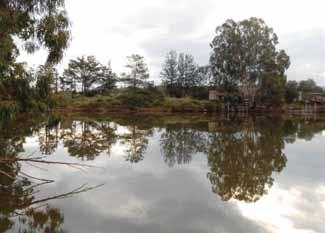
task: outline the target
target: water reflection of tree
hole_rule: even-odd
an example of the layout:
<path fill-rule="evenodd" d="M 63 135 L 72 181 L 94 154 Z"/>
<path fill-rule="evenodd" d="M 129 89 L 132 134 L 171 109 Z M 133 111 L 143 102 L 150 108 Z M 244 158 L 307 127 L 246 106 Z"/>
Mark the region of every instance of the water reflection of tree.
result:
<path fill-rule="evenodd" d="M 67 147 L 70 155 L 83 159 L 92 160 L 102 152 L 107 151 L 105 152 L 110 153 L 110 148 L 116 141 L 115 129 L 110 126 L 110 122 L 83 121 L 72 121 L 69 127 L 62 130 L 61 138 L 63 141 L 64 147 Z"/>
<path fill-rule="evenodd" d="M 18 216 L 20 224 L 18 232 L 63 232 L 60 228 L 60 226 L 63 222 L 63 216 L 58 210 L 47 205 L 46 208 L 38 208 L 36 209 L 32 208 L 33 204 L 38 201 L 34 195 L 40 190 L 37 189 L 38 185 L 33 185 L 32 182 L 25 177 L 19 177 L 20 167 L 20 163 L 13 163 L 11 166 L 0 162 L 0 232 L 6 232 L 13 228 Z"/>
<path fill-rule="evenodd" d="M 178 164 L 185 164 L 190 163 L 192 159 L 192 155 L 196 153 L 205 151 L 207 144 L 206 145 L 207 139 L 207 134 L 192 128 L 181 125 L 167 125 L 164 131 L 161 135 L 160 139 L 160 143 L 163 156 L 165 161 L 169 166 L 173 166 L 177 163 Z"/>
<path fill-rule="evenodd" d="M 45 155 L 50 155 L 54 153 L 58 146 L 59 140 L 59 125 L 60 121 L 58 118 L 54 117 L 51 116 L 48 120 L 44 127 L 41 128 L 38 132 L 39 144 L 41 153 Z"/>
<path fill-rule="evenodd" d="M 40 209 L 31 208 L 26 211 L 25 215 L 21 216 L 19 219 L 20 227 L 19 232 L 29 232 L 60 233 L 65 233 L 66 231 L 62 229 L 62 225 L 64 222 L 64 217 L 62 213 L 61 213 L 59 209 L 46 205 L 46 206 Z"/>
<path fill-rule="evenodd" d="M 96 188 L 96 187 L 81 186 L 76 189 L 69 192 L 47 197 L 40 199 L 37 198 L 41 190 L 42 186 L 47 184 L 52 181 L 34 177 L 21 171 L 21 163 L 29 163 L 30 166 L 39 167 L 35 164 L 42 164 L 49 162 L 38 157 L 20 158 L 19 153 L 24 151 L 23 146 L 26 136 L 32 136 L 34 132 L 38 132 L 43 124 L 41 119 L 32 118 L 34 119 L 17 119 L 17 121 L 2 122 L 0 121 L 0 232 L 49 232 L 57 233 L 65 232 L 61 227 L 64 221 L 62 213 L 57 209 L 49 205 L 48 201 L 67 197 Z M 53 129 L 53 126 L 48 126 L 47 129 Z M 69 165 L 64 163 L 57 162 L 58 164 Z"/>
<path fill-rule="evenodd" d="M 21 171 L 21 162 L 17 161 L 7 164 L 0 161 L 0 232 L 6 232 L 10 230 L 18 228 L 17 232 L 46 232 L 57 233 L 66 232 L 61 229 L 61 226 L 64 222 L 64 218 L 59 209 L 55 208 L 48 204 L 49 201 L 58 199 L 67 198 L 80 193 L 87 192 L 102 185 L 91 187 L 84 185 L 80 186 L 71 191 L 41 198 L 38 198 L 39 194 L 42 190 L 43 186 L 54 181 L 36 178 L 26 174 Z"/>
<path fill-rule="evenodd" d="M 67 198 L 80 193 L 89 191 L 98 187 L 90 187 L 83 185 L 69 192 L 64 193 L 39 199 L 37 196 L 41 190 L 40 188 L 49 182 L 35 183 L 26 178 L 20 178 L 17 170 L 15 173 L 11 172 L 6 169 L 5 171 L 12 176 L 7 176 L 2 173 L 0 175 L 0 232 L 6 232 L 13 229 L 17 230 L 17 232 L 44 232 L 59 233 L 66 232 L 62 229 L 62 225 L 64 222 L 64 218 L 59 209 L 55 208 L 48 204 L 49 201 L 58 199 Z M 12 175 L 16 173 L 16 177 Z M 4 167 L 0 167 L 1 170 Z"/>
<path fill-rule="evenodd" d="M 212 186 L 212 190 L 219 195 L 222 199 L 226 201 L 231 199 L 235 199 L 250 202 L 254 202 L 264 195 L 273 184 L 272 172 L 281 172 L 285 166 L 287 160 L 282 151 L 284 147 L 283 132 L 281 126 L 276 122 L 270 120 L 257 123 L 252 121 L 246 122 L 230 123 L 221 131 L 217 132 L 210 136 L 210 146 L 208 156 L 208 161 L 211 171 L 207 174 Z"/>
<path fill-rule="evenodd" d="M 148 143 L 148 137 L 153 134 L 151 129 L 145 129 L 141 128 L 136 125 L 131 125 L 126 128 L 128 128 L 128 132 L 123 134 L 124 135 L 120 135 L 121 143 L 122 144 L 127 148 L 125 149 L 126 155 L 126 160 L 132 163 L 136 163 L 142 160 L 146 151 Z"/>
<path fill-rule="evenodd" d="M 23 145 L 25 142 L 25 138 L 30 135 L 36 130 L 38 129 L 38 125 L 36 123 L 38 119 L 20 119 L 20 118 L 14 121 L 2 121 L 0 118 L 0 157 L 15 157 L 18 153 L 23 152 Z"/>

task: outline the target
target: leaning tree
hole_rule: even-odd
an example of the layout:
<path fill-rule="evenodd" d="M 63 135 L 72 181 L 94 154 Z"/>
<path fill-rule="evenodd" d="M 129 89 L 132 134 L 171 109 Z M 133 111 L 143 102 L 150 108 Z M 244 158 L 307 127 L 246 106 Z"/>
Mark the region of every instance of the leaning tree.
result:
<path fill-rule="evenodd" d="M 30 107 L 31 103 L 30 99 L 32 95 L 30 76 L 24 63 L 18 63 L 16 60 L 21 50 L 32 53 L 41 48 L 45 48 L 48 52 L 46 63 L 47 66 L 52 66 L 58 63 L 62 59 L 64 52 L 67 48 L 70 40 L 70 23 L 65 10 L 64 0 L 0 0 L 0 90 L 0 100 L 11 101 L 18 102 L 22 110 L 26 110 Z"/>
<path fill-rule="evenodd" d="M 23 48 L 28 52 L 33 52 L 42 47 L 46 48 L 48 51 L 47 63 L 57 64 L 62 59 L 64 51 L 67 48 L 70 37 L 70 25 L 64 5 L 65 1 L 63 0 L 0 0 L 0 17 L 1 21 L 0 28 L 0 71 L 4 72 L 11 65 L 15 62 L 16 58 L 19 54 L 19 48 L 18 44 L 23 44 Z"/>

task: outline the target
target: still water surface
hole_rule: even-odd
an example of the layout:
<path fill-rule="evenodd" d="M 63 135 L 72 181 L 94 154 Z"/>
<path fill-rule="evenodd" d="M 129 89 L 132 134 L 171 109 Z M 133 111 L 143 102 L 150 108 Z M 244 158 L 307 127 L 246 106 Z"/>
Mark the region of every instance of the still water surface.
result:
<path fill-rule="evenodd" d="M 41 164 L 25 161 L 18 161 L 10 165 L 0 162 L 0 232 L 30 232 L 117 233 L 209 233 L 213 232 L 238 233 L 244 232 L 291 233 L 325 233 L 324 217 L 325 213 L 325 118 L 319 117 L 306 118 L 280 117 L 227 117 L 229 118 L 175 116 L 163 117 L 124 117 L 76 116 L 72 117 L 56 116 L 44 119 L 29 118 L 0 124 L 0 154 L 5 158 L 36 158 L 43 157 L 47 160 L 97 166 L 89 167 Z"/>

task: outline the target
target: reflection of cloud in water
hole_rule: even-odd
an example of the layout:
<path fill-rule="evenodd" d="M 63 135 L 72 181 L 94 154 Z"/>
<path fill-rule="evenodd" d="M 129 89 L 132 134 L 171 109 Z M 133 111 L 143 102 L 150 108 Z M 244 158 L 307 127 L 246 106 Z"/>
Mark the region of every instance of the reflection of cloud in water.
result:
<path fill-rule="evenodd" d="M 172 169 L 166 168 L 165 173 L 158 176 L 150 170 L 150 163 L 142 167 L 142 172 L 131 169 L 125 169 L 124 165 L 114 168 L 110 166 L 108 170 L 118 175 L 113 178 L 106 178 L 107 174 L 103 175 L 102 179 L 107 181 L 105 186 L 89 195 L 81 195 L 65 204 L 57 203 L 61 208 L 69 219 L 66 224 L 72 228 L 76 232 L 103 232 L 108 229 L 112 232 L 153 232 L 157 233 L 168 232 L 225 232 L 229 233 L 246 232 L 265 232 L 260 225 L 248 220 L 239 213 L 234 203 L 216 202 L 215 196 L 210 195 L 209 185 L 205 182 L 204 177 L 193 179 L 191 169 Z M 69 186 L 67 181 L 63 180 L 58 183 L 57 189 Z M 82 223 L 86 222 L 88 223 L 79 225 L 78 222 Z M 205 174 L 203 170 L 201 174 Z M 91 220 L 88 216 L 92 216 Z"/>
<path fill-rule="evenodd" d="M 325 203 L 324 168 L 322 122 L 306 122 L 301 125 L 297 122 L 269 121 L 239 121 L 237 126 L 231 121 L 217 121 L 215 129 L 208 132 L 207 122 L 197 124 L 171 123 L 157 127 L 154 119 L 151 121 L 133 121 L 129 123 L 121 121 L 124 126 L 116 125 L 110 122 L 90 120 L 83 122 L 64 121 L 53 128 L 49 127 L 36 134 L 43 140 L 38 140 L 34 137 L 28 137 L 24 142 L 25 156 L 35 151 L 37 155 L 49 153 L 48 158 L 54 161 L 77 162 L 99 166 L 106 169 L 89 169 L 86 173 L 64 166 L 54 166 L 45 171 L 26 165 L 22 165 L 22 170 L 40 177 L 55 179 L 58 182 L 46 186 L 43 191 L 43 195 L 68 191 L 86 182 L 92 185 L 106 183 L 100 189 L 74 197 L 66 201 L 60 200 L 50 203 L 62 211 L 66 220 L 65 228 L 72 232 L 124 232 L 133 232 L 180 232 L 218 232 L 235 233 L 240 232 L 305 233 L 324 232 L 323 221 Z M 258 198 L 241 199 L 256 202 L 249 204 L 235 200 L 241 198 L 240 193 L 252 198 L 258 193 Z M 127 154 L 134 151 L 139 153 L 139 160 L 126 160 Z M 270 181 L 270 186 L 265 186 L 265 181 Z M 214 176 L 206 177 L 211 172 Z M 211 193 L 212 183 L 214 188 Z"/>
<path fill-rule="evenodd" d="M 278 233 L 301 233 L 314 232 L 309 230 L 308 231 L 300 229 L 295 226 L 295 221 L 293 221 L 292 217 L 301 215 L 301 212 L 297 210 L 297 204 L 301 199 L 301 193 L 297 190 L 294 189 L 290 190 L 284 190 L 280 189 L 275 185 L 270 192 L 269 195 L 262 197 L 260 201 L 254 204 L 250 204 L 241 202 L 236 202 L 243 215 L 252 220 L 261 223 L 267 229 L 271 232 Z"/>
<path fill-rule="evenodd" d="M 324 187 L 319 190 L 309 190 L 302 187 L 299 187 L 288 190 L 284 190 L 274 186 L 270 194 L 264 197 L 257 203 L 253 205 L 244 203 L 237 203 L 243 215 L 255 221 L 259 222 L 268 228 L 273 232 L 282 233 L 295 233 L 324 232 L 325 230 L 324 224 L 325 208 L 323 201 L 325 196 Z"/>

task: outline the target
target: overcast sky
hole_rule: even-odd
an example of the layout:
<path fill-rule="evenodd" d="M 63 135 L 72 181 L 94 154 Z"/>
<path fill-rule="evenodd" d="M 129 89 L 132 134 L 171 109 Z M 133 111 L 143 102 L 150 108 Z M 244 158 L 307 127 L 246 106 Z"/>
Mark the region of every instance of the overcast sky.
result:
<path fill-rule="evenodd" d="M 251 17 L 259 17 L 265 20 L 268 25 L 274 28 L 279 37 L 279 48 L 285 49 L 291 58 L 291 66 L 287 73 L 289 78 L 298 80 L 312 78 L 325 87 L 325 0 L 274 0 L 270 1 L 262 0 L 136 0 L 94 0 L 90 1 L 66 0 L 66 7 L 72 23 L 72 42 L 60 67 L 64 67 L 70 59 L 82 55 L 95 55 L 101 62 L 105 63 L 111 60 L 113 68 L 118 73 L 123 70 L 127 56 L 133 53 L 138 53 L 144 56 L 149 65 L 152 79 L 159 80 L 160 67 L 166 53 L 171 49 L 193 54 L 197 62 L 202 65 L 207 64 L 210 52 L 209 44 L 213 38 L 215 28 L 229 18 L 240 20 Z M 42 51 L 32 55 L 22 54 L 20 60 L 27 60 L 30 65 L 36 65 L 44 62 L 46 53 Z"/>

